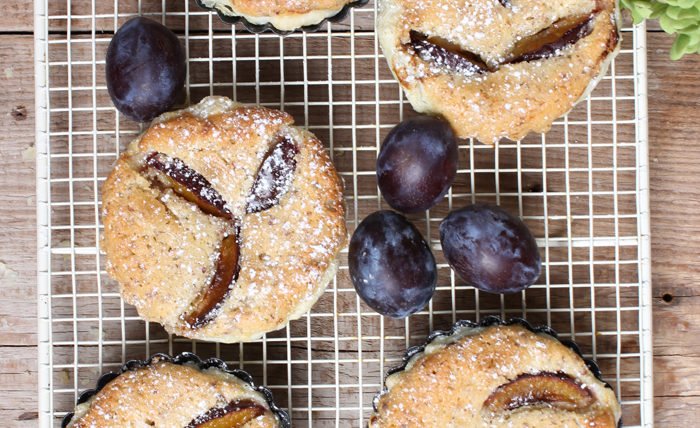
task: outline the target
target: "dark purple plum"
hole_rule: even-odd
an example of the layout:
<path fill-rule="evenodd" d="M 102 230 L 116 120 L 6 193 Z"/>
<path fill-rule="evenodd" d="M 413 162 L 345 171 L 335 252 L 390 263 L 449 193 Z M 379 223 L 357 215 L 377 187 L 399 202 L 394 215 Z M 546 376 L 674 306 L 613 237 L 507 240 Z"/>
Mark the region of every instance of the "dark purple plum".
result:
<path fill-rule="evenodd" d="M 422 309 L 430 300 L 434 292 L 437 279 L 436 263 L 429 247 L 417 229 L 403 216 L 392 211 L 385 210 L 373 213 L 364 219 L 355 231 L 350 242 L 348 259 L 350 276 L 358 295 L 373 309 L 382 315 L 397 318 L 403 318 Z"/>
<path fill-rule="evenodd" d="M 141 122 L 148 121 L 169 110 L 176 102 L 182 90 L 186 76 L 185 53 L 176 35 L 167 28 L 159 23 L 143 17 L 137 17 L 128 21 L 119 29 L 110 42 L 106 57 L 106 79 L 108 91 L 115 106 L 121 113 L 133 120 Z"/>
<path fill-rule="evenodd" d="M 532 285 L 538 279 L 541 269 L 541 261 L 536 241 L 527 227 L 521 220 L 496 206 L 478 204 L 453 211 L 440 223 L 440 236 L 443 252 L 448 262 L 453 269 L 464 281 L 480 290 L 493 293 L 513 293 L 521 291 Z"/>
<path fill-rule="evenodd" d="M 455 179 L 457 168 L 457 143 L 453 130 L 447 122 L 439 118 L 428 116 L 419 116 L 403 121 L 392 129 L 383 142 L 377 161 L 377 178 L 379 188 L 384 198 L 391 207 L 402 212 L 413 213 L 427 210 L 441 200 L 447 192 Z"/>

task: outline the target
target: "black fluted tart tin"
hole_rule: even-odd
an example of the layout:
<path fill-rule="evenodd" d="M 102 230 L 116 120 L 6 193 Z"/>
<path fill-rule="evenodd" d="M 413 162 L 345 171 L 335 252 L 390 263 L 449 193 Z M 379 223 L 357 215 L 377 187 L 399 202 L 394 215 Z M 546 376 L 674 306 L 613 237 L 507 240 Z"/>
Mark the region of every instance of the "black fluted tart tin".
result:
<path fill-rule="evenodd" d="M 584 362 L 592 374 L 608 388 L 613 389 L 610 385 L 603 380 L 601 370 L 594 360 L 583 357 L 579 347 L 573 341 L 559 338 L 557 332 L 548 326 L 533 326 L 526 320 L 522 318 L 513 318 L 505 320 L 495 316 L 488 316 L 477 322 L 466 320 L 457 321 L 449 330 L 437 330 L 429 334 L 426 340 L 423 344 L 411 347 L 406 350 L 402 360 L 401 364 L 388 370 L 384 378 L 382 390 L 376 394 L 373 400 L 373 408 L 375 412 L 378 411 L 378 404 L 381 397 L 388 392 L 386 381 L 388 377 L 399 372 L 405 371 L 408 364 L 413 357 L 425 351 L 426 347 L 439 338 L 453 336 L 465 328 L 480 328 L 498 325 L 506 326 L 515 324 L 519 325 L 536 334 L 545 334 L 555 339 L 568 348 L 575 352 Z M 618 427 L 623 426 L 620 420 Z"/>
<path fill-rule="evenodd" d="M 232 25 L 241 23 L 245 29 L 252 33 L 261 33 L 269 30 L 270 31 L 281 36 L 284 36 L 300 30 L 306 32 L 316 32 L 327 22 L 339 22 L 345 19 L 351 9 L 365 6 L 369 0 L 355 0 L 347 4 L 335 15 L 325 18 L 317 24 L 310 25 L 301 27 L 295 30 L 291 30 L 287 31 L 278 29 L 269 23 L 265 24 L 256 24 L 249 22 L 244 16 L 231 15 L 227 15 L 220 10 L 214 7 L 210 7 L 205 5 L 202 0 L 195 0 L 196 4 L 202 9 L 215 12 L 222 21 Z"/>
<path fill-rule="evenodd" d="M 97 394 L 110 382 L 122 374 L 131 371 L 143 368 L 148 366 L 155 362 L 165 361 L 173 364 L 180 365 L 190 364 L 201 370 L 205 370 L 211 368 L 215 368 L 234 376 L 248 385 L 255 391 L 263 395 L 270 409 L 276 416 L 279 421 L 281 428 L 291 428 L 291 419 L 287 412 L 278 407 L 274 401 L 272 392 L 268 388 L 255 384 L 251 375 L 243 370 L 229 368 L 227 364 L 223 360 L 216 358 L 210 358 L 203 360 L 193 353 L 188 352 L 184 352 L 174 356 L 161 353 L 154 354 L 145 360 L 133 360 L 127 361 L 117 372 L 108 372 L 100 376 L 98 380 L 95 388 L 86 390 L 81 393 L 75 406 L 85 403 Z M 62 419 L 61 428 L 66 428 L 73 418 L 74 413 L 70 412 Z"/>

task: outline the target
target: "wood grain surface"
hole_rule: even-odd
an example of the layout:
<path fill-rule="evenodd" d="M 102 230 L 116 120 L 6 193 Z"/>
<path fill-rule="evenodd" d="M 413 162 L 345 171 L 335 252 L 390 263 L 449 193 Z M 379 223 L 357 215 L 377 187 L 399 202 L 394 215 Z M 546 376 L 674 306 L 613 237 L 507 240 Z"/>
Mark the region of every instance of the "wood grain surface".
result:
<path fill-rule="evenodd" d="M 671 427 L 700 419 L 700 262 L 700 173 L 700 146 L 696 141 L 700 128 L 698 113 L 700 98 L 700 56 L 692 56 L 676 63 L 667 60 L 671 39 L 663 33 L 651 30 L 648 34 L 652 241 L 652 276 L 654 295 L 654 336 L 655 420 L 658 426 Z M 0 147 L 0 280 L 0 381 L 5 395 L 0 403 L 0 417 L 3 426 L 36 426 L 37 410 L 36 236 L 34 122 L 33 16 L 30 4 L 11 0 L 0 17 L 0 56 L 2 64 L 0 95 L 6 102 L 0 120 L 3 136 Z"/>

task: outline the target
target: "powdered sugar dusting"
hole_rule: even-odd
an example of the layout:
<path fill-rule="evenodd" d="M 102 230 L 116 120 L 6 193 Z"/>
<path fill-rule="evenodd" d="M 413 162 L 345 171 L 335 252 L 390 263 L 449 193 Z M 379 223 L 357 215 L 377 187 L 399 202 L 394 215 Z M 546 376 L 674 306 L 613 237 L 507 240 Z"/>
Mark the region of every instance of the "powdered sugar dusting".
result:
<path fill-rule="evenodd" d="M 197 105 L 183 111 L 166 115 L 130 147 L 128 164 L 140 178 L 136 187 L 121 174 L 113 173 L 105 187 L 105 240 L 111 273 L 123 284 L 123 295 L 129 303 L 135 304 L 144 318 L 163 323 L 167 330 L 187 336 L 227 342 L 251 339 L 267 331 L 281 327 L 291 317 L 296 318 L 314 302 L 329 280 L 325 275 L 334 265 L 334 259 L 346 240 L 342 199 L 335 170 L 321 144 L 310 134 L 291 126 L 291 117 L 285 113 L 254 106 L 244 106 L 219 97 L 208 97 Z M 211 309 L 211 322 L 203 326 L 189 326 L 182 316 L 190 310 L 194 300 L 214 277 L 220 243 L 231 230 L 230 219 L 211 216 L 189 199 L 165 185 L 149 188 L 149 181 L 142 175 L 141 160 L 154 151 L 182 160 L 183 167 L 169 163 L 173 173 L 189 177 L 199 173 L 208 185 L 192 190 L 203 199 L 209 199 L 218 194 L 239 227 L 240 275 L 229 286 L 227 296 Z M 133 191 L 148 188 L 144 198 L 159 202 L 156 210 L 134 205 Z M 124 248 L 123 241 L 133 243 L 130 253 L 115 252 L 113 248 Z M 279 301 L 277 305 L 268 305 L 271 300 Z"/>

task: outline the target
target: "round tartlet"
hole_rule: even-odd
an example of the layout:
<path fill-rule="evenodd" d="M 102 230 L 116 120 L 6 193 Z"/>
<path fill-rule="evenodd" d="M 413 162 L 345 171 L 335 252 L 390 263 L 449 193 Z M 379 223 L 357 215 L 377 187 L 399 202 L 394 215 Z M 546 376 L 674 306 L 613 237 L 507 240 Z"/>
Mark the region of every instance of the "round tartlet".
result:
<path fill-rule="evenodd" d="M 168 332 L 196 339 L 230 343 L 253 340 L 301 316 L 315 303 L 335 274 L 338 254 L 347 242 L 341 181 L 321 142 L 310 133 L 294 126 L 292 117 L 287 113 L 258 106 L 238 104 L 224 97 L 207 97 L 194 107 L 160 116 L 121 156 L 104 184 L 102 193 L 104 230 L 102 246 L 107 256 L 107 272 L 119 282 L 122 296 L 146 320 L 162 324 Z"/>
<path fill-rule="evenodd" d="M 200 7 L 215 11 L 223 21 L 234 24 L 240 21 L 250 31 L 258 33 L 269 29 L 283 35 L 298 29 L 302 29 L 306 31 L 316 31 L 326 20 L 336 22 L 344 19 L 351 8 L 364 6 L 369 0 L 219 0 L 196 0 Z"/>
<path fill-rule="evenodd" d="M 447 427 L 521 427 L 544 426 L 617 427 L 621 418 L 621 408 L 611 388 L 600 379 L 600 372 L 594 362 L 583 359 L 575 344 L 558 341 L 554 332 L 547 328 L 532 328 L 524 320 L 514 320 L 504 323 L 496 318 L 488 318 L 479 324 L 463 321 L 456 324 L 450 331 L 432 333 L 425 345 L 409 349 L 401 366 L 390 371 L 385 380 L 385 389 L 374 399 L 375 412 L 368 423 L 371 428 L 416 426 Z"/>
<path fill-rule="evenodd" d="M 271 392 L 267 388 L 255 385 L 250 375 L 240 369 L 231 369 L 221 360 L 213 358 L 204 361 L 190 353 L 183 353 L 173 357 L 163 354 L 156 354 L 147 360 L 133 360 L 128 362 L 117 372 L 110 372 L 101 376 L 96 388 L 82 392 L 74 411 L 66 415 L 62 423 L 62 428 L 129 426 L 176 426 L 192 428 L 214 428 L 222 426 L 229 428 L 258 427 L 287 428 L 291 425 L 289 415 L 275 405 Z"/>
<path fill-rule="evenodd" d="M 554 120 L 566 113 L 592 89 L 605 72 L 619 45 L 618 19 L 615 0 L 420 0 L 381 0 L 377 23 L 379 41 L 390 68 L 416 111 L 444 116 L 451 124 L 460 138 L 472 137 L 490 145 L 503 137 L 518 141 L 530 132 L 547 132 Z"/>

